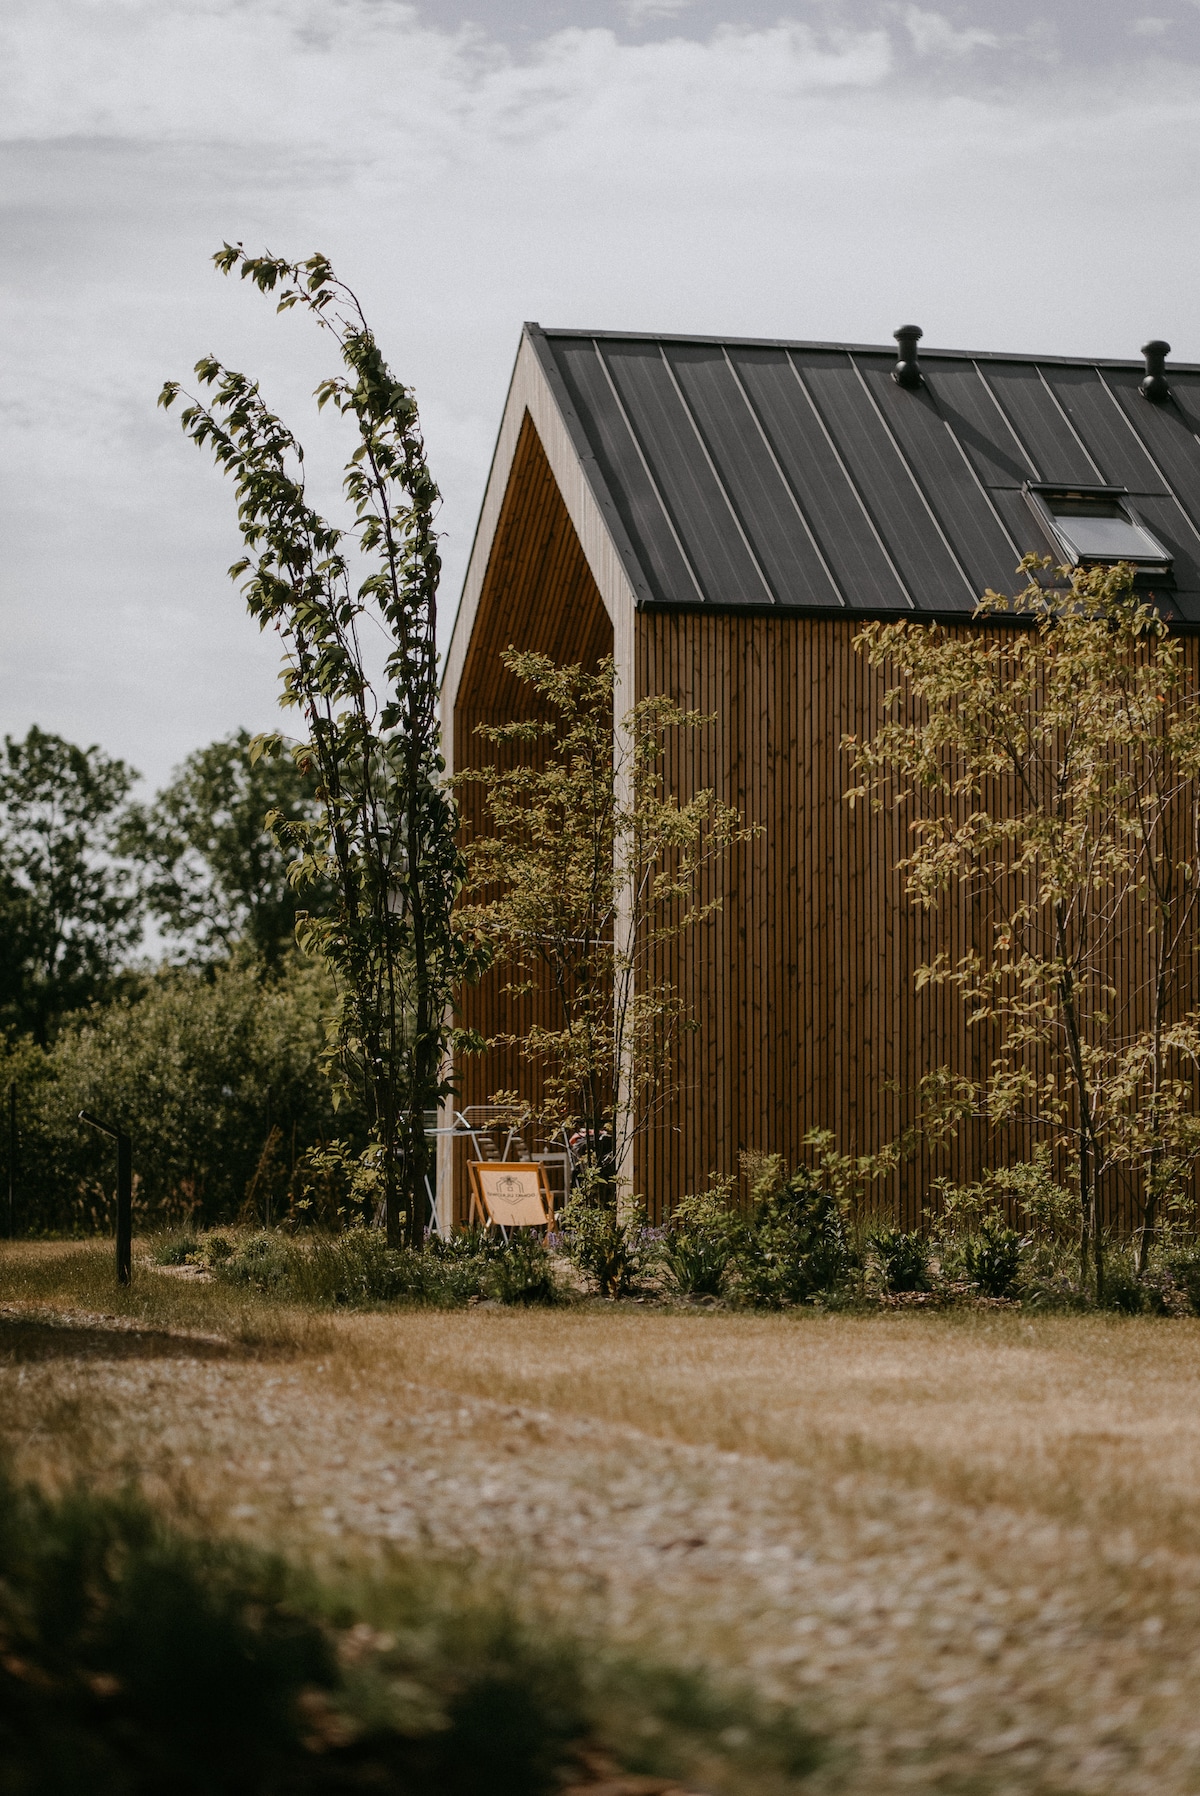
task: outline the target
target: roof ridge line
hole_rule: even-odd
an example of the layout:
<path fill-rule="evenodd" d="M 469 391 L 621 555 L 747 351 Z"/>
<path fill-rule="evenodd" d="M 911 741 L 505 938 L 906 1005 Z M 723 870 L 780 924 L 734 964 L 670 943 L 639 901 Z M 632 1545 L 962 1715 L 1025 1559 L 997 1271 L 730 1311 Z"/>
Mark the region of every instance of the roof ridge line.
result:
<path fill-rule="evenodd" d="M 641 331 L 603 330 L 535 325 L 544 336 L 611 341 L 696 344 L 814 350 L 835 353 L 895 355 L 895 345 L 771 337 L 754 337 L 725 333 L 692 334 L 649 330 Z M 1071 356 L 1030 352 L 985 351 L 929 347 L 922 341 L 920 357 L 952 360 L 1130 369 L 1141 372 L 1145 369 L 1141 356 L 1125 358 L 1083 355 Z M 1200 373 L 1200 364 L 1172 360 L 1172 373 Z"/>

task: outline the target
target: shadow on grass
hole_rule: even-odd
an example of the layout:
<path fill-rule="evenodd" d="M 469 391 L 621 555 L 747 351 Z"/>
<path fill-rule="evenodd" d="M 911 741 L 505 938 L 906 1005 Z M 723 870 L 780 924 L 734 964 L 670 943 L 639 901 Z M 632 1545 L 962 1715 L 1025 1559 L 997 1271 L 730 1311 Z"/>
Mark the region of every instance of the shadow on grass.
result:
<path fill-rule="evenodd" d="M 205 1360 L 246 1357 L 245 1347 L 213 1337 L 169 1333 L 161 1330 L 109 1326 L 63 1317 L 0 1312 L 0 1363 L 28 1363 L 67 1359 L 106 1361 L 168 1359 Z"/>

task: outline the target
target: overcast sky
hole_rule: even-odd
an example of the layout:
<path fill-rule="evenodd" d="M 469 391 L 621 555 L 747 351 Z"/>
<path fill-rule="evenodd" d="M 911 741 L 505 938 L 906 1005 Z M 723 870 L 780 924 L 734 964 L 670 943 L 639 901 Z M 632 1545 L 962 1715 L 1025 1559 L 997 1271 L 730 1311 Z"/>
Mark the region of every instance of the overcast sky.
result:
<path fill-rule="evenodd" d="M 911 318 L 932 345 L 1132 356 L 1149 336 L 1166 336 L 1180 359 L 1200 360 L 1200 0 L 988 0 L 936 7 L 864 0 L 429 0 L 5 0 L 0 16 L 0 153 L 5 305 L 0 342 L 0 734 L 37 724 L 123 755 L 157 785 L 189 750 L 239 725 L 273 725 L 278 648 L 253 627 L 224 571 L 238 550 L 231 489 L 153 402 L 165 376 L 184 377 L 203 352 L 254 372 L 323 465 L 334 451 L 309 397 L 330 356 L 311 326 L 212 272 L 209 256 L 224 238 L 298 257 L 320 247 L 359 292 L 394 369 L 416 389 L 444 505 L 444 618 L 453 611 L 522 322 L 878 342 Z"/>

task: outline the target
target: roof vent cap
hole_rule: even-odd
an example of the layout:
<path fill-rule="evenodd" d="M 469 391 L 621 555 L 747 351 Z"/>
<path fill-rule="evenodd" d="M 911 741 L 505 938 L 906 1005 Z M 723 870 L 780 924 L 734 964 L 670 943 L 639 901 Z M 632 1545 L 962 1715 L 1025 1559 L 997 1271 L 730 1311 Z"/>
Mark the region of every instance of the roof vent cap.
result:
<path fill-rule="evenodd" d="M 893 380 L 904 389 L 914 390 L 923 386 L 923 376 L 918 362 L 917 344 L 923 335 L 921 328 L 914 325 L 904 325 L 893 333 L 900 350 L 900 357 L 892 373 Z"/>
<path fill-rule="evenodd" d="M 1161 404 L 1170 397 L 1170 388 L 1165 377 L 1165 358 L 1170 352 L 1170 344 L 1162 340 L 1153 340 L 1143 345 L 1141 352 L 1145 359 L 1146 374 L 1140 384 L 1140 392 L 1150 403 Z"/>

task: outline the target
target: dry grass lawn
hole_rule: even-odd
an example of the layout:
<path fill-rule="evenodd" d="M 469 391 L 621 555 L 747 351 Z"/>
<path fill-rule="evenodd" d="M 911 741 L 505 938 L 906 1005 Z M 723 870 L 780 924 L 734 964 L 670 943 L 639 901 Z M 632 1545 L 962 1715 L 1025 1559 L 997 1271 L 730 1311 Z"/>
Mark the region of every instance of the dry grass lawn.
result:
<path fill-rule="evenodd" d="M 149 1489 L 226 1527 L 321 1557 L 366 1558 L 384 1541 L 452 1554 L 475 1552 L 556 1610 L 684 1659 L 747 1675 L 769 1693 L 797 1700 L 837 1745 L 813 1790 L 1169 1793 L 1200 1789 L 1200 1322 L 986 1315 L 745 1316 L 588 1307 L 530 1314 L 497 1309 L 316 1316 L 173 1279 L 139 1264 L 132 1293 L 115 1293 L 108 1258 L 92 1249 L 15 1247 L 0 1257 L 0 1429 L 21 1469 L 44 1478 L 138 1476 Z"/>

